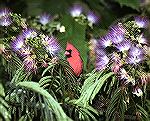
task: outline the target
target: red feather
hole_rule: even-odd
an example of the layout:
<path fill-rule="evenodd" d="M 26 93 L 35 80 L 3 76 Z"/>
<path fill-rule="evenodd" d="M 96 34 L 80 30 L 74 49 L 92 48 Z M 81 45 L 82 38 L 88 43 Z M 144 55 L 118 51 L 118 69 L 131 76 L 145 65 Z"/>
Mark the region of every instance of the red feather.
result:
<path fill-rule="evenodd" d="M 67 45 L 65 55 L 67 56 L 67 60 L 72 68 L 73 68 L 73 70 L 76 76 L 79 76 L 82 72 L 83 66 L 83 62 L 80 56 L 80 54 L 78 50 L 70 43 L 67 43 Z"/>

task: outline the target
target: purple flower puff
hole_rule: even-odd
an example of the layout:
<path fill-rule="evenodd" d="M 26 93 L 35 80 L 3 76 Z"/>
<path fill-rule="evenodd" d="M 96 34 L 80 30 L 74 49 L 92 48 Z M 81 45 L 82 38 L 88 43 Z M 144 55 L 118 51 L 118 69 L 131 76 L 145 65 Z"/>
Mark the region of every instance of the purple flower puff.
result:
<path fill-rule="evenodd" d="M 116 35 L 121 34 L 125 34 L 126 30 L 121 23 L 118 23 L 118 24 L 111 26 L 109 30 L 110 32 L 111 33 Z"/>
<path fill-rule="evenodd" d="M 23 36 L 22 35 L 18 35 L 15 40 L 14 39 L 11 43 L 11 46 L 12 50 L 16 53 L 21 57 L 25 57 L 31 54 L 31 50 L 32 50 L 29 46 L 25 45 L 25 40 Z"/>
<path fill-rule="evenodd" d="M 98 44 L 98 45 L 103 47 L 104 48 L 105 48 L 112 45 L 112 38 L 111 34 L 108 34 L 104 36 L 99 39 Z"/>
<path fill-rule="evenodd" d="M 31 48 L 28 46 L 23 46 L 25 47 L 21 48 L 18 54 L 23 58 L 27 57 L 27 56 L 31 55 L 32 48 Z"/>
<path fill-rule="evenodd" d="M 0 19 L 0 25 L 3 26 L 7 26 L 11 25 L 12 21 L 10 17 L 4 17 Z"/>
<path fill-rule="evenodd" d="M 97 56 L 102 56 L 106 55 L 105 48 L 104 48 L 100 46 L 99 45 L 98 43 L 95 48 L 95 52 Z"/>
<path fill-rule="evenodd" d="M 96 52 L 96 68 L 97 70 L 101 70 L 105 69 L 108 64 L 110 60 L 108 56 L 106 54 L 105 50 L 101 48 L 100 49 L 97 45 L 95 52 Z"/>
<path fill-rule="evenodd" d="M 105 69 L 108 64 L 110 59 L 105 55 L 101 56 L 97 56 L 96 59 L 96 70 L 101 70 Z"/>
<path fill-rule="evenodd" d="M 132 46 L 129 51 L 129 55 L 134 56 L 143 55 L 144 53 L 143 49 L 135 46 Z"/>
<path fill-rule="evenodd" d="M 124 38 L 125 34 L 125 30 L 126 31 L 122 25 L 123 24 L 118 24 L 116 25 L 115 25 L 111 27 L 110 28 L 108 32 L 112 37 L 112 42 L 115 44 L 121 43 L 124 39 L 125 37 Z"/>
<path fill-rule="evenodd" d="M 131 46 L 131 42 L 129 40 L 125 40 L 120 43 L 116 44 L 116 48 L 121 52 L 128 51 L 129 50 Z"/>
<path fill-rule="evenodd" d="M 112 60 L 116 63 L 120 63 L 121 62 L 121 58 L 119 54 L 116 52 L 115 51 L 112 55 Z"/>
<path fill-rule="evenodd" d="M 83 8 L 78 4 L 73 4 L 75 5 L 71 8 L 70 9 L 70 13 L 72 17 L 77 17 L 81 15 L 82 11 Z"/>
<path fill-rule="evenodd" d="M 147 41 L 149 41 L 145 38 L 143 32 L 138 39 L 138 42 L 141 44 L 147 44 Z"/>
<path fill-rule="evenodd" d="M 135 22 L 140 28 L 144 28 L 148 27 L 149 21 L 147 17 L 143 16 L 136 16 L 135 18 L 134 16 Z"/>
<path fill-rule="evenodd" d="M 115 52 L 112 54 L 112 59 L 113 63 L 111 68 L 112 72 L 117 73 L 118 73 L 122 65 L 123 65 L 120 55 Z"/>
<path fill-rule="evenodd" d="M 51 20 L 51 16 L 49 14 L 45 13 L 42 13 L 44 14 L 40 15 L 39 22 L 43 25 L 45 25 Z"/>
<path fill-rule="evenodd" d="M 90 23 L 95 24 L 99 22 L 99 18 L 94 12 L 90 12 L 87 14 L 87 18 Z"/>
<path fill-rule="evenodd" d="M 24 39 L 22 35 L 18 35 L 11 43 L 11 47 L 13 51 L 17 52 L 18 51 L 22 48 L 23 48 L 25 40 Z"/>
<path fill-rule="evenodd" d="M 130 48 L 128 54 L 126 61 L 127 63 L 131 64 L 135 64 L 135 65 L 139 63 L 144 60 L 144 52 L 141 48 L 133 46 L 133 47 Z"/>
<path fill-rule="evenodd" d="M 112 43 L 117 44 L 122 42 L 123 40 L 124 42 L 125 36 L 124 38 L 124 34 L 118 33 L 119 34 L 109 33 L 112 37 Z"/>
<path fill-rule="evenodd" d="M 22 32 L 23 37 L 27 39 L 29 38 L 33 38 L 37 36 L 38 35 L 37 31 L 36 31 L 33 29 L 27 28 L 29 29 L 24 29 Z"/>
<path fill-rule="evenodd" d="M 12 20 L 10 14 L 11 13 L 9 9 L 5 8 L 3 9 L 1 9 L 0 12 L 0 25 L 3 26 L 9 26 L 12 22 Z"/>
<path fill-rule="evenodd" d="M 58 54 L 59 50 L 60 52 L 60 47 L 57 40 L 54 36 L 48 37 L 50 36 L 46 36 L 42 41 L 42 43 L 48 52 L 53 56 L 56 56 L 54 55 Z"/>
<path fill-rule="evenodd" d="M 27 56 L 24 60 L 23 62 L 25 70 L 28 72 L 36 72 L 37 68 L 37 64 L 35 60 L 35 58 L 34 60 L 31 56 Z"/>
<path fill-rule="evenodd" d="M 134 84 L 135 86 L 135 80 L 131 77 L 133 76 L 129 76 L 127 72 L 124 68 L 121 68 L 119 74 L 120 81 L 121 79 L 125 85 L 126 85 L 131 82 L 133 86 Z"/>
<path fill-rule="evenodd" d="M 127 72 L 124 68 L 121 68 L 120 71 L 120 79 L 123 80 L 128 80 L 129 76 Z"/>
<path fill-rule="evenodd" d="M 130 64 L 134 64 L 135 65 L 139 63 L 144 60 L 144 55 L 134 56 L 129 55 L 126 60 L 127 63 Z"/>
<path fill-rule="evenodd" d="M 0 18 L 4 16 L 8 16 L 12 13 L 11 12 L 8 8 L 2 8 L 4 9 L 0 9 Z"/>

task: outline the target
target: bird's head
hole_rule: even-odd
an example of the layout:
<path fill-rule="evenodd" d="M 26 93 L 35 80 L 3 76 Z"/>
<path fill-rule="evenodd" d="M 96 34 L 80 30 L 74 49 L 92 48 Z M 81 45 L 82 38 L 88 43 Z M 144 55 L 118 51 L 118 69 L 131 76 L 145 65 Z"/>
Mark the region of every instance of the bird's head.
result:
<path fill-rule="evenodd" d="M 74 46 L 70 43 L 68 41 L 66 48 L 65 55 L 67 58 L 67 60 L 72 68 L 73 68 L 73 70 L 77 77 L 78 76 L 81 74 L 83 66 L 83 64 L 82 60 L 80 56 L 80 52 L 76 49 L 78 48 L 74 48 L 76 47 Z"/>
<path fill-rule="evenodd" d="M 65 54 L 67 58 L 69 58 L 73 56 L 74 55 L 78 56 L 79 55 L 80 55 L 79 51 L 70 43 L 68 41 L 67 44 Z"/>
<path fill-rule="evenodd" d="M 72 57 L 72 50 L 70 49 L 68 50 L 66 50 L 65 53 L 66 57 L 68 58 Z"/>

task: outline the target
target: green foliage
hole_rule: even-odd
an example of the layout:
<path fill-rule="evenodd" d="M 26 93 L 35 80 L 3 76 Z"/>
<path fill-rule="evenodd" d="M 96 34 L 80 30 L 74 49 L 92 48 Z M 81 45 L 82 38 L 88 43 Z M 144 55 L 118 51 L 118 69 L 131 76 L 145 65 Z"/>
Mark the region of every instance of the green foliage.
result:
<path fill-rule="evenodd" d="M 140 4 L 140 0 L 131 0 L 133 1 L 129 0 L 114 0 L 117 2 L 122 6 L 125 6 L 130 7 L 134 9 L 139 10 Z"/>
<path fill-rule="evenodd" d="M 8 56 L 8 61 L 4 60 L 4 58 L 2 58 L 3 65 L 7 68 L 4 69 L 10 74 L 10 77 L 13 77 L 18 69 L 21 68 L 22 64 L 21 60 L 15 55 L 14 54 L 10 55 L 11 54 L 5 56 Z M 9 56 L 13 56 L 11 57 L 9 59 Z"/>
<path fill-rule="evenodd" d="M 114 120 L 121 119 L 119 120 L 124 121 L 125 117 L 125 113 L 127 104 L 126 99 L 127 95 L 126 97 L 126 89 L 125 91 L 124 87 L 116 89 L 113 96 L 112 97 L 111 101 L 109 103 L 108 107 L 106 111 L 106 120 L 109 121 L 110 119 L 112 120 Z"/>
<path fill-rule="evenodd" d="M 140 118 L 142 121 L 146 121 L 150 120 L 148 116 L 148 114 L 146 110 L 144 108 L 137 104 L 136 107 L 137 105 L 137 110 L 140 116 Z"/>
<path fill-rule="evenodd" d="M 60 0 L 62 1 L 56 0 L 47 1 L 45 0 L 37 0 L 39 1 L 35 0 L 31 0 L 33 1 L 27 0 L 27 4 L 28 8 L 27 7 L 28 15 L 33 16 L 37 15 L 43 12 L 43 11 L 46 12 L 44 11 L 51 12 L 53 14 L 65 13 L 66 12 L 68 7 L 69 7 L 70 4 L 71 6 L 72 1 L 66 0 Z"/>
<path fill-rule="evenodd" d="M 0 82 L 0 120 L 4 120 L 3 119 L 6 121 L 10 121 L 11 119 L 11 115 L 9 111 L 8 110 L 9 106 L 5 100 L 4 101 L 5 94 L 4 89 L 2 84 Z"/>
<path fill-rule="evenodd" d="M 83 86 L 81 90 L 81 94 L 80 98 L 75 102 L 78 103 L 82 103 L 84 106 L 85 108 L 86 106 L 89 102 L 92 104 L 92 101 L 95 97 L 97 93 L 98 93 L 105 82 L 105 81 L 109 80 L 107 79 L 113 75 L 113 73 L 111 72 L 103 75 L 102 72 L 100 73 L 96 73 L 92 74 L 89 78 L 86 79 Z"/>
<path fill-rule="evenodd" d="M 20 87 L 26 87 L 24 88 L 29 89 L 40 94 L 46 98 L 46 100 L 45 98 L 47 105 L 48 103 L 49 108 L 53 110 L 56 116 L 56 119 L 59 121 L 65 120 L 63 121 L 72 120 L 70 119 L 69 119 L 63 111 L 60 105 L 55 100 L 47 91 L 42 88 L 41 88 L 39 84 L 35 82 L 27 82 L 23 81 L 25 82 L 20 82 L 16 85 Z"/>
<path fill-rule="evenodd" d="M 77 113 L 78 111 L 80 121 L 81 120 L 85 120 L 90 121 L 92 118 L 93 121 L 97 121 L 97 120 L 94 115 L 98 115 L 97 116 L 99 115 L 97 111 L 91 106 L 87 104 L 86 107 L 81 103 L 75 103 L 78 101 L 76 99 L 72 100 L 68 101 L 70 102 L 65 102 L 69 104 L 69 105 L 73 105 L 75 108 L 75 113 Z"/>
<path fill-rule="evenodd" d="M 0 82 L 0 96 L 4 97 L 5 95 L 4 89 L 2 84 Z"/>
<path fill-rule="evenodd" d="M 24 68 L 22 67 L 18 69 L 13 77 L 11 81 L 12 84 L 16 84 L 22 81 L 26 78 L 28 77 L 26 73 L 24 73 Z"/>
<path fill-rule="evenodd" d="M 9 7 L 13 10 L 10 16 L 13 23 L 9 26 L 0 26 L 0 88 L 0 120 L 9 121 L 13 120 L 16 121 L 72 121 L 124 121 L 129 120 L 138 121 L 136 120 L 146 121 L 150 121 L 150 99 L 149 95 L 150 91 L 149 80 L 150 63 L 149 58 L 150 57 L 149 48 L 146 48 L 147 44 L 139 44 L 147 53 L 146 62 L 136 65 L 132 65 L 130 69 L 124 63 L 127 56 L 125 52 L 122 55 L 118 52 L 124 59 L 118 67 L 127 69 L 125 74 L 113 73 L 112 65 L 117 68 L 117 65 L 114 66 L 110 61 L 110 67 L 101 71 L 97 71 L 93 68 L 95 65 L 95 54 L 90 51 L 95 51 L 95 49 L 92 45 L 91 49 L 88 44 L 92 39 L 99 40 L 100 37 L 105 35 L 108 30 L 108 27 L 114 23 L 122 23 L 123 27 L 127 30 L 126 37 L 136 41 L 134 44 L 137 43 L 137 37 L 140 37 L 142 32 L 147 31 L 147 36 L 149 36 L 149 27 L 145 29 L 139 27 L 135 22 L 131 16 L 134 14 L 141 15 L 150 15 L 149 9 L 150 3 L 147 1 L 143 1 L 143 5 L 140 0 L 93 0 L 80 0 L 76 1 L 64 0 L 28 0 L 24 1 L 20 0 L 16 1 L 9 0 L 1 2 L 0 6 Z M 12 48 L 11 42 L 15 40 L 15 37 L 22 34 L 23 30 L 28 28 L 36 29 L 38 34 L 36 37 L 30 37 L 25 39 L 25 44 L 32 48 L 29 55 L 31 58 L 22 57 L 16 52 Z M 64 53 L 67 42 L 72 43 L 79 51 L 84 64 L 83 73 L 78 77 L 75 76 L 72 68 L 67 61 Z M 52 55 L 42 46 L 49 43 L 41 43 L 45 36 L 53 36 L 57 37 L 58 42 L 61 46 L 61 50 L 58 55 Z M 76 17 L 72 17 L 69 10 L 75 2 L 79 4 L 83 7 L 82 15 Z M 100 21 L 98 23 L 91 25 L 87 17 L 87 13 L 92 11 L 100 17 Z M 39 22 L 40 14 L 45 13 L 43 12 L 50 13 L 52 19 L 45 25 Z M 37 71 L 26 71 L 24 61 L 26 58 L 29 62 L 27 67 L 31 68 L 30 64 L 35 60 L 36 64 L 31 66 L 37 66 Z M 112 51 L 112 55 L 117 50 L 110 50 L 109 47 L 104 50 Z M 0 10 L 0 25 L 3 18 Z M 129 80 L 130 75 L 135 80 Z M 64 27 L 62 32 L 60 31 L 60 27 Z M 119 79 L 125 76 L 123 81 Z M 109 60 L 114 60 L 110 56 Z M 99 44 L 98 42 L 95 46 Z"/>

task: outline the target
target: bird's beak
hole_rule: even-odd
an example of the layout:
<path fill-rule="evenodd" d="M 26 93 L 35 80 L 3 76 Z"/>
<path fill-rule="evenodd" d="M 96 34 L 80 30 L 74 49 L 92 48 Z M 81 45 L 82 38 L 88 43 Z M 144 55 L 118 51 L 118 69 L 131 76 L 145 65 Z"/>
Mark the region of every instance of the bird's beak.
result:
<path fill-rule="evenodd" d="M 66 51 L 65 52 L 66 57 L 68 55 L 70 55 L 70 52 Z"/>

